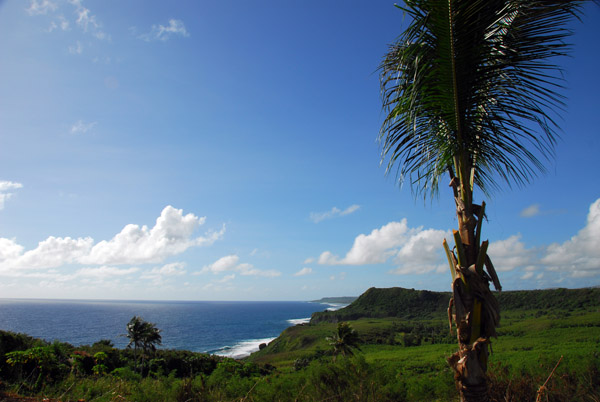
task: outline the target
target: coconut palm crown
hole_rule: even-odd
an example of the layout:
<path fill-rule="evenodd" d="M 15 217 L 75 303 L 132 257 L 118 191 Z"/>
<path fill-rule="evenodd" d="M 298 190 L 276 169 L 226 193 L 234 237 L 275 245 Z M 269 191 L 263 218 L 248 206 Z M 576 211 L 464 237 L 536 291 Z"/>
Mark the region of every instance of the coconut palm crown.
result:
<path fill-rule="evenodd" d="M 160 345 L 162 341 L 162 337 L 160 334 L 160 330 L 152 323 L 145 321 L 140 317 L 135 316 L 127 323 L 127 332 L 126 336 L 129 338 L 129 342 L 127 346 L 129 348 L 133 346 L 134 352 L 135 367 L 137 370 L 137 363 L 138 357 L 137 352 L 140 347 L 144 351 L 152 351 L 156 350 L 156 345 Z"/>
<path fill-rule="evenodd" d="M 455 246 L 453 250 L 443 241 L 452 276 L 453 296 L 448 310 L 450 325 L 456 325 L 459 351 L 449 359 L 463 401 L 487 401 L 486 371 L 489 343 L 499 322 L 499 306 L 489 287 L 491 281 L 499 291 L 501 286 L 487 251 L 488 241 L 480 242 L 482 221 L 485 216 L 485 203 L 474 203 L 474 191 L 477 186 L 487 196 L 502 185 L 524 185 L 545 169 L 544 163 L 552 159 L 558 130 L 556 120 L 563 106 L 561 72 L 555 57 L 567 54 L 570 47 L 564 41 L 571 33 L 566 24 L 580 15 L 584 1 L 533 0 L 406 0 L 402 8 L 411 23 L 387 52 L 380 66 L 380 80 L 385 118 L 380 131 L 382 162 L 388 166 L 386 172 L 396 170 L 401 183 L 408 180 L 414 192 L 425 197 L 436 195 L 442 179 L 447 173 L 455 201 L 459 228 L 454 233 Z"/>

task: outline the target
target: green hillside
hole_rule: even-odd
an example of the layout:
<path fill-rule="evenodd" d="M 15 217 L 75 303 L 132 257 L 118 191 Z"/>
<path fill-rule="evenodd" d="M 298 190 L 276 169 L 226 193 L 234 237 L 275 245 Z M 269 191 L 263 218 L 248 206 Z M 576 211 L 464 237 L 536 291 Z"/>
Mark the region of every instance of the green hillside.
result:
<path fill-rule="evenodd" d="M 311 324 L 316 324 L 322 322 L 336 322 L 354 320 L 362 318 L 400 318 L 406 320 L 417 318 L 421 319 L 445 316 L 451 294 L 450 292 L 436 292 L 395 287 L 393 288 L 370 288 L 351 304 L 345 308 L 335 311 L 316 312 L 312 315 Z M 544 310 L 549 309 L 570 310 L 600 306 L 600 288 L 568 289 L 560 288 L 557 289 L 495 292 L 496 296 L 500 304 L 502 310 Z"/>

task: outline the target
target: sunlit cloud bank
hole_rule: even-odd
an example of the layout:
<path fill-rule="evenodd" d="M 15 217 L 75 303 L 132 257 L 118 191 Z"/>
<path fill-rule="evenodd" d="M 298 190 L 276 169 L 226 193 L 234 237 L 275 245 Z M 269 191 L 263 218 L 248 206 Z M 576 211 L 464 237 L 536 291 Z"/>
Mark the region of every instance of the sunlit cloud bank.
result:
<path fill-rule="evenodd" d="M 600 198 L 590 205 L 586 226 L 568 241 L 540 247 L 528 247 L 520 233 L 491 243 L 488 252 L 498 272 L 515 273 L 531 287 L 542 286 L 556 286 L 567 278 L 600 277 L 600 249 L 599 245 L 600 233 Z M 435 229 L 409 228 L 406 218 L 398 222 L 391 222 L 366 234 L 358 235 L 349 251 L 342 258 L 327 250 L 320 255 L 317 262 L 323 265 L 357 265 L 390 264 L 396 267 L 389 272 L 395 274 L 407 274 L 444 273 L 448 269 L 446 259 L 441 246 L 443 239 L 451 237 L 449 232 Z M 539 211 L 539 207 L 533 205 L 524 216 L 533 216 Z"/>
<path fill-rule="evenodd" d="M 193 237 L 193 232 L 204 223 L 206 218 L 188 214 L 184 215 L 182 210 L 167 205 L 157 219 L 154 227 L 150 228 L 133 224 L 126 225 L 122 231 L 109 240 L 104 240 L 94 244 L 94 240 L 90 237 L 81 238 L 59 237 L 51 236 L 40 242 L 36 248 L 27 251 L 13 239 L 0 238 L 0 274 L 16 276 L 23 272 L 38 269 L 55 268 L 68 265 L 122 265 L 159 263 L 168 258 L 182 253 L 191 247 L 210 245 L 222 238 L 225 232 L 225 226 L 219 231 L 208 232 L 203 236 Z"/>
<path fill-rule="evenodd" d="M 555 243 L 548 247 L 542 261 L 551 271 L 564 272 L 568 273 L 571 277 L 590 277 L 600 275 L 600 198 L 590 206 L 585 227 L 569 240 L 561 244 Z"/>
<path fill-rule="evenodd" d="M 357 236 L 351 248 L 342 259 L 329 251 L 323 252 L 318 259 L 318 264 L 329 265 L 362 265 L 391 263 L 396 266 L 391 272 L 396 274 L 417 273 L 422 273 L 434 271 L 440 271 L 444 269 L 443 261 L 440 260 L 441 254 L 440 246 L 444 237 L 448 237 L 449 233 L 441 230 L 417 228 L 409 228 L 406 218 L 399 222 L 391 222 L 373 231 L 369 234 L 361 234 Z"/>

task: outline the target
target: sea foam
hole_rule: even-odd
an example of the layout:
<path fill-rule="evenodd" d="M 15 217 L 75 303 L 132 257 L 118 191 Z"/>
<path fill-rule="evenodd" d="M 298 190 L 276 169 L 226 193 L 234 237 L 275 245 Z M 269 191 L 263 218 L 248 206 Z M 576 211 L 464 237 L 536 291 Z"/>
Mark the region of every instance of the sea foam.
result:
<path fill-rule="evenodd" d="M 311 318 L 309 316 L 308 318 L 292 319 L 286 321 L 292 325 L 296 325 L 309 323 Z"/>
<path fill-rule="evenodd" d="M 242 341 L 238 343 L 233 346 L 227 346 L 223 347 L 216 351 L 212 352 L 216 355 L 237 359 L 240 359 L 246 357 L 255 352 L 259 350 L 259 345 L 263 343 L 267 344 L 277 338 L 271 337 L 273 338 L 267 338 L 247 340 Z"/>

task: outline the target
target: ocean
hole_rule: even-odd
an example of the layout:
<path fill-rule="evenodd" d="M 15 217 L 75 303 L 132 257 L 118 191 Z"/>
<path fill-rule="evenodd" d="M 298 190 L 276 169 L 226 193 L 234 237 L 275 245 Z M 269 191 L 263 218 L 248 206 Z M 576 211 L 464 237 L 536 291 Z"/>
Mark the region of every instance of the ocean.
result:
<path fill-rule="evenodd" d="M 152 322 L 162 331 L 162 348 L 187 350 L 238 358 L 244 357 L 257 350 L 260 343 L 268 343 L 289 326 L 307 322 L 313 312 L 338 308 L 342 306 L 309 302 L 234 302 L 212 301 L 125 301 L 0 299 L 0 329 L 23 333 L 50 341 L 56 340 L 74 345 L 90 345 L 102 339 L 111 340 L 117 348 L 127 347 L 126 325 L 133 316 L 140 316 L 146 321 Z"/>

